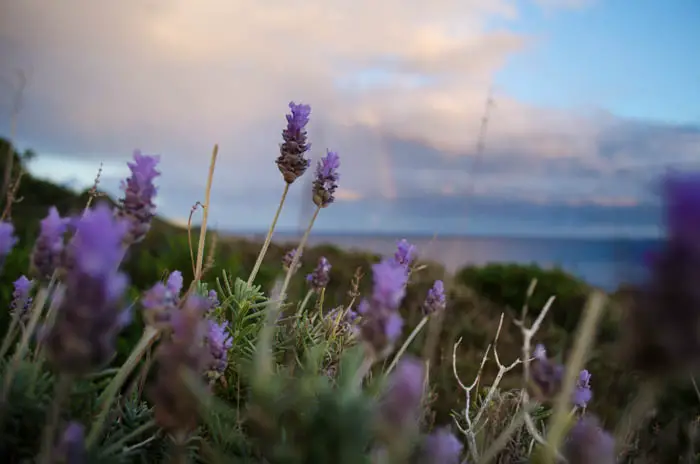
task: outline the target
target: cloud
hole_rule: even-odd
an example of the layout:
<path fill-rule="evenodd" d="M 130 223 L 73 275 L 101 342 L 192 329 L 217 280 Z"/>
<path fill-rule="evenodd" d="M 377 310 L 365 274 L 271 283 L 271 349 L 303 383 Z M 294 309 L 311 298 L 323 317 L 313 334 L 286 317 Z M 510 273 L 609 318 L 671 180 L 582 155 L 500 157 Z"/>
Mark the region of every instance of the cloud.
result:
<path fill-rule="evenodd" d="M 354 212 L 338 214 L 340 224 L 358 225 L 358 216 L 370 221 L 400 213 L 394 224 L 411 228 L 424 213 L 400 205 L 419 196 L 437 199 L 430 209 L 459 222 L 460 202 L 472 197 L 521 198 L 542 205 L 557 200 L 569 204 L 626 205 L 639 203 L 651 179 L 669 163 L 691 163 L 700 146 L 698 127 L 673 127 L 649 122 L 625 121 L 603 111 L 560 110 L 523 103 L 496 88 L 484 153 L 476 151 L 477 136 L 491 82 L 512 56 L 535 48 L 540 38 L 493 27 L 494 20 L 507 24 L 520 20 L 518 0 L 353 1 L 325 0 L 248 2 L 241 0 L 127 0 L 105 4 L 86 0 L 67 0 L 58 4 L 29 0 L 7 3 L 0 18 L 0 75 L 19 67 L 32 70 L 19 122 L 18 139 L 41 153 L 33 168 L 39 174 L 88 187 L 101 161 L 106 162 L 104 188 L 116 192 L 124 163 L 134 148 L 162 155 L 161 208 L 169 217 L 186 217 L 192 204 L 202 197 L 212 144 L 220 144 L 212 213 L 223 227 L 262 227 L 268 222 L 283 187 L 274 163 L 288 100 L 309 102 L 314 108 L 310 130 L 315 159 L 329 146 L 342 155 L 342 186 L 337 201 Z M 294 186 L 290 213 L 281 221 L 291 227 L 308 209 L 307 183 Z M 587 2 L 576 0 L 537 0 L 545 9 L 585 8 Z M 1 102 L 8 101 L 11 89 L 3 86 Z"/>

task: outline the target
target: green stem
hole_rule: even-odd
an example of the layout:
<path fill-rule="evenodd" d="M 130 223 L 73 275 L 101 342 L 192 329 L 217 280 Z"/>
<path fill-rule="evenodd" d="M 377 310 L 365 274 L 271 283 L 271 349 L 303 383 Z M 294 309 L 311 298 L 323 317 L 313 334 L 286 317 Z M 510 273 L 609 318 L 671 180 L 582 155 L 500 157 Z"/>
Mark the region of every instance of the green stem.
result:
<path fill-rule="evenodd" d="M 247 282 L 248 286 L 251 286 L 259 270 L 270 244 L 278 220 L 286 199 L 290 185 L 289 183 L 285 183 L 285 186 L 279 204 L 263 245 Z"/>
<path fill-rule="evenodd" d="M 398 351 L 385 373 L 389 374 L 395 368 L 398 362 L 407 349 L 408 347 L 418 334 L 423 328 L 429 320 L 429 316 L 424 316 L 417 326 L 414 329 Z"/>
<path fill-rule="evenodd" d="M 17 330 L 19 323 L 19 315 L 17 311 L 15 311 L 12 317 L 11 323 L 9 328 L 3 340 L 2 346 L 0 348 L 0 359 L 4 359 L 12 343 L 15 338 Z"/>
<path fill-rule="evenodd" d="M 97 403 L 101 405 L 100 411 L 92 426 L 89 434 L 86 440 L 86 448 L 89 449 L 93 446 L 100 436 L 105 422 L 110 412 L 111 406 L 121 387 L 148 349 L 153 341 L 157 338 L 159 331 L 153 327 L 147 326 L 140 340 L 128 358 L 99 398 Z"/>
<path fill-rule="evenodd" d="M 300 306 L 297 312 L 297 315 L 300 316 L 304 311 L 311 297 L 314 292 L 313 290 L 308 290 L 307 293 L 302 301 Z"/>
<path fill-rule="evenodd" d="M 375 357 L 369 354 L 364 358 L 362 363 L 358 369 L 355 374 L 353 385 L 354 385 L 358 388 L 360 388 L 365 377 L 369 372 L 375 361 Z"/>
<path fill-rule="evenodd" d="M 52 402 L 48 417 L 48 422 L 44 429 L 42 444 L 39 461 L 40 464 L 49 464 L 51 461 L 51 456 L 53 451 L 54 439 L 60 416 L 60 412 L 64 402 L 68 399 L 73 381 L 72 377 L 64 374 L 60 377 L 54 392 L 54 398 Z"/>
<path fill-rule="evenodd" d="M 155 420 L 150 420 L 143 424 L 116 442 L 105 448 L 101 453 L 101 457 L 108 457 L 112 453 L 118 451 L 131 440 L 141 435 L 145 432 L 154 427 L 156 424 Z"/>
<path fill-rule="evenodd" d="M 286 298 L 286 292 L 297 265 L 298 265 L 302 252 L 308 240 L 311 231 L 321 209 L 321 207 L 317 207 L 301 240 L 297 248 L 292 261 L 287 272 L 286 276 L 280 291 L 280 302 L 284 302 Z"/>

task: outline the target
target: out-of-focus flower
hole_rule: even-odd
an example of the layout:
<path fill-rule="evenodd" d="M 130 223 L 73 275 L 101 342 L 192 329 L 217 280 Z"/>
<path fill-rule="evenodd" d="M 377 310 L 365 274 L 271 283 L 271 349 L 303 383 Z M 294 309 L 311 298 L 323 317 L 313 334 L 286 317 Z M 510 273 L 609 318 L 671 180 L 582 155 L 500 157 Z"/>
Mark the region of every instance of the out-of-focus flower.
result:
<path fill-rule="evenodd" d="M 335 199 L 334 194 L 338 186 L 339 175 L 338 171 L 340 164 L 339 155 L 335 152 L 327 151 L 327 155 L 321 159 L 318 163 L 316 171 L 316 177 L 313 183 L 312 192 L 313 190 L 313 202 L 318 206 L 324 208 L 333 203 Z"/>
<path fill-rule="evenodd" d="M 418 359 L 405 356 L 399 362 L 389 378 L 386 391 L 382 395 L 379 407 L 379 412 L 382 422 L 391 427 L 402 428 L 409 424 L 418 422 L 422 413 L 422 400 L 424 392 L 425 370 L 423 363 Z"/>
<path fill-rule="evenodd" d="M 286 115 L 287 123 L 287 127 L 282 131 L 283 142 L 280 146 L 280 154 L 276 161 L 276 163 L 286 183 L 291 184 L 298 178 L 304 174 L 310 164 L 310 160 L 305 158 L 304 155 L 309 149 L 310 145 L 307 140 L 306 124 L 307 126 L 311 112 L 311 107 L 307 105 L 290 102 L 289 107 L 292 113 Z"/>
<path fill-rule="evenodd" d="M 159 345 L 155 355 L 158 365 L 155 382 L 149 393 L 150 398 L 154 405 L 155 420 L 161 427 L 169 432 L 189 432 L 197 426 L 199 415 L 199 401 L 189 387 L 183 376 L 191 372 L 197 379 L 204 374 L 211 365 L 212 357 L 206 338 L 210 332 L 209 321 L 204 317 L 208 307 L 207 299 L 196 295 L 190 295 L 181 308 L 172 311 L 170 319 L 170 334 Z"/>
<path fill-rule="evenodd" d="M 349 308 L 347 310 L 342 306 L 334 309 L 325 316 L 326 321 L 330 327 L 343 332 L 354 332 L 354 325 L 359 316 L 356 312 Z"/>
<path fill-rule="evenodd" d="M 70 421 L 66 427 L 59 441 L 55 455 L 60 457 L 65 464 L 80 464 L 87 463 L 87 454 L 85 446 L 85 430 L 83 425 L 74 421 Z"/>
<path fill-rule="evenodd" d="M 547 358 L 547 354 L 543 345 L 538 344 L 534 351 L 534 359 L 532 363 L 531 375 L 531 379 L 536 388 L 535 395 L 540 401 L 545 401 L 552 400 L 561 390 L 565 371 L 565 367 Z M 585 407 L 592 397 L 592 392 L 590 386 L 590 381 L 591 375 L 588 370 L 583 369 L 580 373 L 575 387 L 572 393 L 571 403 L 579 407 Z"/>
<path fill-rule="evenodd" d="M 8 222 L 0 222 L 0 265 L 2 264 L 7 256 L 14 247 L 18 240 L 14 233 L 14 227 L 12 223 Z"/>
<path fill-rule="evenodd" d="M 590 381 L 591 375 L 588 370 L 585 369 L 581 371 L 572 395 L 572 400 L 573 404 L 584 409 L 592 398 L 592 392 L 590 386 Z"/>
<path fill-rule="evenodd" d="M 290 250 L 284 255 L 282 260 L 283 268 L 288 271 L 292 264 L 297 250 L 296 248 Z M 293 272 L 296 272 L 301 266 L 301 253 L 297 262 L 297 263 Z"/>
<path fill-rule="evenodd" d="M 428 292 L 426 299 L 422 306 L 423 314 L 428 315 L 438 313 L 445 310 L 446 306 L 446 299 L 444 285 L 441 280 L 436 280 L 432 288 Z"/>
<path fill-rule="evenodd" d="M 397 243 L 397 250 L 395 253 L 394 258 L 397 263 L 407 269 L 410 267 L 414 259 L 415 250 L 415 246 L 409 243 L 406 239 L 403 239 Z"/>
<path fill-rule="evenodd" d="M 212 289 L 211 291 L 210 289 L 207 296 L 207 300 L 209 304 L 209 311 L 212 311 L 221 306 L 221 304 L 218 298 L 218 295 L 216 291 Z"/>
<path fill-rule="evenodd" d="M 360 336 L 372 349 L 377 357 L 384 357 L 390 352 L 395 342 L 400 335 L 404 323 L 398 312 L 398 308 L 405 294 L 405 287 L 408 274 L 392 260 L 387 259 L 373 266 L 373 294 L 370 300 L 362 300 L 356 311 L 362 316 L 359 330 Z"/>
<path fill-rule="evenodd" d="M 325 257 L 321 257 L 318 262 L 318 265 L 312 273 L 308 274 L 306 279 L 311 289 L 316 292 L 319 292 L 327 286 L 330 280 L 330 271 L 332 267 L 328 261 Z"/>
<path fill-rule="evenodd" d="M 153 326 L 157 326 L 168 322 L 171 312 L 180 304 L 180 295 L 182 288 L 183 280 L 181 272 L 176 270 L 172 272 L 168 278 L 166 283 L 159 282 L 144 293 L 141 299 L 141 304 L 144 310 L 144 318 L 147 324 Z"/>
<path fill-rule="evenodd" d="M 700 367 L 700 340 L 696 330 L 700 323 L 700 225 L 700 173 L 674 174 L 665 177 L 663 185 L 663 198 L 667 237 L 664 244 L 650 259 L 647 280 L 634 292 L 632 304 L 627 314 L 627 322 L 620 325 L 625 329 L 623 335 L 627 358 L 630 368 L 655 376 L 664 376 L 683 372 Z"/>
<path fill-rule="evenodd" d="M 11 311 L 17 313 L 17 317 L 21 320 L 25 320 L 32 303 L 32 299 L 30 295 L 30 292 L 34 283 L 33 281 L 22 275 L 14 283 L 14 289 L 10 306 Z"/>
<path fill-rule="evenodd" d="M 208 320 L 209 328 L 206 338 L 206 342 L 211 354 L 211 365 L 209 371 L 209 376 L 213 378 L 217 378 L 224 373 L 227 366 L 228 355 L 228 351 L 232 346 L 233 340 L 228 331 L 228 322 L 217 323 L 215 320 Z"/>
<path fill-rule="evenodd" d="M 420 462 L 424 464 L 458 464 L 461 462 L 460 457 L 463 449 L 463 445 L 455 435 L 447 428 L 441 428 L 426 437 L 423 444 Z"/>
<path fill-rule="evenodd" d="M 603 430 L 600 426 L 597 418 L 587 413 L 585 416 L 581 417 L 571 429 L 564 443 L 562 450 L 563 455 L 569 464 L 614 464 L 616 461 L 615 444 L 613 437 Z"/>
<path fill-rule="evenodd" d="M 108 362 L 114 353 L 117 334 L 128 321 L 129 314 L 122 308 L 122 299 L 127 286 L 127 277 L 118 270 L 122 257 L 122 243 L 126 225 L 114 219 L 110 206 L 100 203 L 95 209 L 87 211 L 77 223 L 75 235 L 71 243 L 74 265 L 64 279 L 65 292 L 56 311 L 55 321 L 44 333 L 48 359 L 59 371 L 77 376 L 86 374 Z"/>
<path fill-rule="evenodd" d="M 156 168 L 160 160 L 159 156 L 142 155 L 140 151 L 135 151 L 133 162 L 127 163 L 131 171 L 131 176 L 122 182 L 121 188 L 124 192 L 124 197 L 120 201 L 120 206 L 116 213 L 118 217 L 126 219 L 130 225 L 124 240 L 126 245 L 139 242 L 144 238 L 150 228 L 151 222 L 155 212 L 155 205 L 153 201 L 157 191 L 153 180 L 161 174 Z"/>
<path fill-rule="evenodd" d="M 68 219 L 61 217 L 55 207 L 51 207 L 47 216 L 40 223 L 40 233 L 34 245 L 30 262 L 32 274 L 38 278 L 45 281 L 49 280 L 61 263 L 64 246 L 64 236 L 68 227 Z"/>

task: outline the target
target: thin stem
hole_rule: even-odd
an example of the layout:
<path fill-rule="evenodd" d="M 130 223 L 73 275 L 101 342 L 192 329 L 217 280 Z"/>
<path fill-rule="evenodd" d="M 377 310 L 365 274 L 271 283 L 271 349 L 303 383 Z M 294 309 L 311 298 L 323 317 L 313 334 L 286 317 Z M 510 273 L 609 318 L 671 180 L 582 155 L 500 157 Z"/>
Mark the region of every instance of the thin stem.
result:
<path fill-rule="evenodd" d="M 65 401 L 68 399 L 73 382 L 73 377 L 64 374 L 60 377 L 54 392 L 54 398 L 47 418 L 48 422 L 44 429 L 39 464 L 49 464 L 51 461 L 51 457 L 53 449 L 53 443 L 55 434 L 59 419 L 61 409 Z"/>
<path fill-rule="evenodd" d="M 248 286 L 252 285 L 263 261 L 270 244 L 278 220 L 286 199 L 290 185 L 289 183 L 286 183 L 277 209 L 265 240 L 247 282 Z"/>
<path fill-rule="evenodd" d="M 574 345 L 573 351 L 568 361 L 561 392 L 557 397 L 549 431 L 546 441 L 549 445 L 545 450 L 545 462 L 554 462 L 559 445 L 563 439 L 566 428 L 571 393 L 575 387 L 578 375 L 585 361 L 587 354 L 595 336 L 599 321 L 604 312 L 605 307 L 603 294 L 596 292 L 590 296 Z"/>
<path fill-rule="evenodd" d="M 306 307 L 310 299 L 314 292 L 313 290 L 308 290 L 307 293 L 301 303 L 299 308 L 297 312 L 297 315 L 301 315 Z"/>
<path fill-rule="evenodd" d="M 205 202 L 203 208 L 202 222 L 200 228 L 200 235 L 198 244 L 198 248 L 196 270 L 191 288 L 201 279 L 204 255 L 204 249 L 206 237 L 208 214 L 209 216 L 211 191 L 218 152 L 218 145 L 214 145 L 209 170 L 205 194 Z"/>
<path fill-rule="evenodd" d="M 292 277 L 300 259 L 303 250 L 308 240 L 311 231 L 321 209 L 321 207 L 317 207 L 301 240 L 297 248 L 292 261 L 290 265 L 280 291 L 280 299 L 282 303 L 286 298 L 286 292 Z"/>
<path fill-rule="evenodd" d="M 398 351 L 386 371 L 387 374 L 391 373 L 396 366 L 398 362 L 408 347 L 418 334 L 423 328 L 429 320 L 429 316 L 424 316 L 417 326 L 414 329 Z"/>
<path fill-rule="evenodd" d="M 133 431 L 126 435 L 116 442 L 104 449 L 101 454 L 104 457 L 108 457 L 112 453 L 118 451 L 131 440 L 141 435 L 145 432 L 157 425 L 156 424 L 155 420 L 150 420 L 143 424 Z"/>
<path fill-rule="evenodd" d="M 15 338 L 17 330 L 19 323 L 19 316 L 18 311 L 15 311 L 12 317 L 11 323 L 9 328 L 3 340 L 2 346 L 0 348 L 0 359 L 4 359 L 12 343 Z"/>
<path fill-rule="evenodd" d="M 159 331 L 149 325 L 145 330 L 140 340 L 128 358 L 107 387 L 97 400 L 98 404 L 101 404 L 101 409 L 91 428 L 90 432 L 86 440 L 86 448 L 91 448 L 100 436 L 105 422 L 110 412 L 110 408 L 122 385 L 141 359 L 150 346 L 153 341 L 157 338 Z"/>

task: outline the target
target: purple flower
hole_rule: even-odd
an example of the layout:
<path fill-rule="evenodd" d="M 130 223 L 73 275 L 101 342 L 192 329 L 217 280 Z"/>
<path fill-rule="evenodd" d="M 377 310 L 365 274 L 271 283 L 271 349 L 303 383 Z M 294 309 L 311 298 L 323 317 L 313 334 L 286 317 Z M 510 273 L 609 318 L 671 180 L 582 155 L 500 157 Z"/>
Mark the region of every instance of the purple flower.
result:
<path fill-rule="evenodd" d="M 313 291 L 319 292 L 327 286 L 330 280 L 330 271 L 332 267 L 328 261 L 325 257 L 321 257 L 316 268 L 312 273 L 308 274 L 306 279 L 310 286 Z"/>
<path fill-rule="evenodd" d="M 32 303 L 32 299 L 30 293 L 34 282 L 26 277 L 22 275 L 14 282 L 14 287 L 13 298 L 10 305 L 11 311 L 16 312 L 20 320 L 24 320 L 26 317 Z"/>
<path fill-rule="evenodd" d="M 538 345 L 535 349 L 535 359 L 532 364 L 531 373 L 531 379 L 536 388 L 536 395 L 541 401 L 551 400 L 561 389 L 564 372 L 564 367 L 548 359 L 546 353 L 545 349 L 542 345 Z"/>
<path fill-rule="evenodd" d="M 87 454 L 85 446 L 85 430 L 83 425 L 72 420 L 66 427 L 62 435 L 55 454 L 61 457 L 61 462 L 68 464 L 80 464 L 87 463 Z"/>
<path fill-rule="evenodd" d="M 373 265 L 373 280 L 374 284 L 372 297 L 369 301 L 363 300 L 358 307 L 358 312 L 362 317 L 359 330 L 361 337 L 374 351 L 376 356 L 383 357 L 387 355 L 400 335 L 403 325 L 403 321 L 398 311 L 399 306 L 405 294 L 405 287 L 407 279 L 407 274 L 402 267 L 396 265 L 394 261 L 385 259 L 380 263 Z"/>
<path fill-rule="evenodd" d="M 182 374 L 191 373 L 198 377 L 204 374 L 211 364 L 212 356 L 205 339 L 210 333 L 209 321 L 204 317 L 208 307 L 207 299 L 196 295 L 190 295 L 182 307 L 172 311 L 170 322 L 170 333 L 160 344 L 155 354 L 159 366 L 154 384 L 149 393 L 150 398 L 154 405 L 155 420 L 161 427 L 169 432 L 189 432 L 197 426 L 199 414 L 199 400 L 187 384 Z"/>
<path fill-rule="evenodd" d="M 422 307 L 424 315 L 429 315 L 441 312 L 446 309 L 446 300 L 443 281 L 439 280 L 436 280 L 432 288 L 428 292 L 426 299 Z"/>
<path fill-rule="evenodd" d="M 354 324 L 359 316 L 356 312 L 351 309 L 346 309 L 342 306 L 338 307 L 327 314 L 325 318 L 329 326 L 344 331 L 352 331 Z"/>
<path fill-rule="evenodd" d="M 335 199 L 334 194 L 337 188 L 337 183 L 339 179 L 338 169 L 340 165 L 340 159 L 336 152 L 327 151 L 327 155 L 321 159 L 318 163 L 316 171 L 316 177 L 313 183 L 312 192 L 313 190 L 313 201 L 318 206 L 324 208 L 333 203 Z"/>
<path fill-rule="evenodd" d="M 295 248 L 288 251 L 284 256 L 282 260 L 283 268 L 288 271 L 292 265 L 296 252 L 297 254 L 297 249 Z M 296 272 L 301 266 L 301 253 L 297 262 L 297 263 L 293 272 Z"/>
<path fill-rule="evenodd" d="M 207 300 L 209 304 L 209 311 L 212 311 L 219 307 L 220 307 L 221 304 L 218 298 L 218 293 L 213 289 L 209 291 L 207 296 Z"/>
<path fill-rule="evenodd" d="M 61 217 L 55 207 L 51 207 L 46 218 L 40 221 L 40 233 L 35 243 L 31 257 L 31 269 L 33 274 L 40 279 L 45 280 L 49 280 L 60 265 L 64 248 L 64 236 L 68 228 L 68 219 Z"/>
<path fill-rule="evenodd" d="M 383 394 L 380 403 L 379 410 L 382 421 L 388 426 L 401 428 L 412 423 L 416 423 L 420 418 L 422 401 L 424 391 L 425 371 L 423 363 L 418 359 L 406 355 L 399 362 L 395 370 L 389 378 L 387 388 Z"/>
<path fill-rule="evenodd" d="M 156 326 L 168 322 L 171 312 L 180 304 L 180 295 L 182 288 L 183 280 L 181 272 L 176 270 L 171 273 L 167 280 L 166 284 L 159 282 L 144 293 L 141 299 L 141 304 L 144 309 L 144 318 L 149 325 Z"/>
<path fill-rule="evenodd" d="M 572 395 L 572 403 L 578 407 L 585 408 L 592 398 L 592 392 L 590 386 L 590 381 L 591 375 L 588 370 L 585 369 L 581 371 Z"/>
<path fill-rule="evenodd" d="M 209 375 L 215 378 L 223 374 L 227 366 L 228 350 L 232 347 L 233 341 L 232 337 L 228 332 L 228 323 L 224 322 L 220 324 L 212 320 L 209 320 L 209 330 L 206 339 L 207 345 L 209 348 L 211 356 L 211 363 Z"/>
<path fill-rule="evenodd" d="M 109 361 L 114 353 L 117 334 L 128 321 L 128 312 L 123 311 L 122 299 L 127 286 L 127 277 L 117 269 L 122 258 L 123 224 L 115 220 L 109 207 L 102 202 L 95 209 L 87 211 L 78 221 L 71 247 L 74 264 L 63 280 L 65 290 L 57 309 L 54 323 L 45 333 L 47 355 L 52 364 L 60 371 L 77 376 L 88 373 Z"/>
<path fill-rule="evenodd" d="M 455 435 L 447 428 L 440 428 L 425 438 L 422 449 L 422 458 L 420 462 L 426 464 L 459 464 L 461 454 L 463 449 L 463 445 Z"/>
<path fill-rule="evenodd" d="M 14 235 L 14 227 L 12 223 L 8 222 L 0 222 L 0 262 L 4 261 L 4 260 L 10 252 L 17 242 L 18 240 Z"/>
<path fill-rule="evenodd" d="M 303 155 L 309 150 L 310 146 L 307 140 L 306 124 L 308 124 L 311 111 L 310 105 L 296 104 L 290 101 L 289 106 L 291 113 L 286 115 L 287 123 L 287 127 L 282 131 L 283 142 L 280 146 L 280 156 L 277 158 L 276 163 L 286 183 L 290 184 L 305 173 L 310 164 L 310 160 L 306 159 Z"/>
<path fill-rule="evenodd" d="M 120 201 L 120 207 L 117 212 L 118 217 L 128 220 L 129 229 L 125 239 L 125 244 L 129 245 L 141 241 L 148 232 L 155 210 L 155 206 L 153 202 L 157 189 L 154 184 L 154 179 L 161 174 L 156 168 L 160 160 L 159 156 L 142 155 L 137 149 L 134 154 L 134 161 L 127 164 L 131 171 L 131 176 L 122 182 L 121 187 L 125 195 Z"/>
<path fill-rule="evenodd" d="M 406 239 L 403 239 L 397 243 L 397 250 L 394 256 L 396 262 L 407 269 L 410 267 L 414 259 L 415 246 L 409 243 Z"/>
<path fill-rule="evenodd" d="M 565 440 L 562 450 L 563 455 L 569 464 L 614 464 L 616 461 L 615 444 L 613 437 L 607 433 L 601 428 L 597 419 L 593 416 L 587 414 L 578 420 L 577 422 L 571 429 Z"/>

